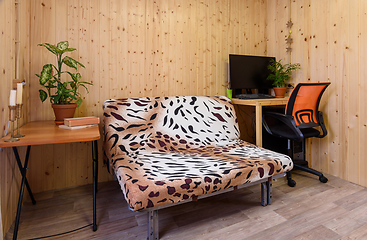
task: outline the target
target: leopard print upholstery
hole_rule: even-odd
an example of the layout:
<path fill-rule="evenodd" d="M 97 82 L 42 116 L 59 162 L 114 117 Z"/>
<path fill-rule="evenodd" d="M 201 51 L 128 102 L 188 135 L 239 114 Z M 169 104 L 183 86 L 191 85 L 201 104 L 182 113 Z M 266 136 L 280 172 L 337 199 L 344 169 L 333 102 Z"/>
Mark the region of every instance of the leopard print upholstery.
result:
<path fill-rule="evenodd" d="M 236 115 L 231 101 L 225 97 L 181 96 L 173 97 L 111 99 L 104 102 L 104 156 L 108 166 L 116 175 L 129 206 L 133 211 L 137 211 L 166 204 L 178 202 L 204 194 L 208 194 L 235 186 L 252 182 L 291 170 L 294 165 L 288 156 L 264 149 L 238 139 L 240 135 Z"/>

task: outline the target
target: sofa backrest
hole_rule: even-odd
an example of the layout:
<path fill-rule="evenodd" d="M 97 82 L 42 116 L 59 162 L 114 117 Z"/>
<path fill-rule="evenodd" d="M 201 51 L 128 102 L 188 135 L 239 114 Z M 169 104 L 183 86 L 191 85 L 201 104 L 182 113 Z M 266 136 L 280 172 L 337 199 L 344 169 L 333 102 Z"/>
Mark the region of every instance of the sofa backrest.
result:
<path fill-rule="evenodd" d="M 176 97 L 171 97 L 111 99 L 105 101 L 103 105 L 104 113 L 104 137 L 105 141 L 104 148 L 107 159 L 119 155 L 127 154 L 132 157 L 137 151 L 181 151 L 186 149 L 218 144 L 223 141 L 227 141 L 239 138 L 239 131 L 236 114 L 230 99 L 222 96 L 209 97 L 199 96 L 180 96 Z"/>

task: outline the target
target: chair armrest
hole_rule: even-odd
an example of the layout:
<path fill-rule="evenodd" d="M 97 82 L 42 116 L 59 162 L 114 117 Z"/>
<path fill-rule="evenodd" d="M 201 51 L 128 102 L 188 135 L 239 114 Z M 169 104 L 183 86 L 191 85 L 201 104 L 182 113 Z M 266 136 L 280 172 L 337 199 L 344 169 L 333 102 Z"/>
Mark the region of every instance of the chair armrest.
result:
<path fill-rule="evenodd" d="M 263 125 L 266 131 L 270 134 L 276 137 L 280 137 L 290 139 L 296 141 L 301 141 L 305 138 L 304 137 L 302 133 L 295 123 L 294 118 L 293 116 L 286 115 L 272 112 L 268 112 L 263 114 Z"/>
<path fill-rule="evenodd" d="M 319 111 L 318 112 L 319 123 L 322 130 L 322 135 L 321 133 L 318 137 L 317 135 L 318 138 L 322 138 L 326 136 L 327 135 L 327 131 L 324 121 L 323 117 L 323 113 Z"/>

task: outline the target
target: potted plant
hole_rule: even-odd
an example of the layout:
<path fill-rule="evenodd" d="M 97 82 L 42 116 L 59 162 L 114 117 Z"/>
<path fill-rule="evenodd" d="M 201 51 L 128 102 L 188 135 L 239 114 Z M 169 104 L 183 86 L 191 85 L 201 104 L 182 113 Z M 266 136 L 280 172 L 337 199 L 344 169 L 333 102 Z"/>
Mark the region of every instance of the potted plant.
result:
<path fill-rule="evenodd" d="M 68 41 L 58 42 L 56 46 L 48 43 L 39 44 L 38 46 L 42 46 L 44 47 L 56 56 L 57 61 L 57 65 L 51 64 L 45 64 L 40 74 L 35 75 L 39 78 L 39 82 L 42 88 L 46 88 L 47 92 L 43 89 L 39 89 L 39 95 L 42 102 L 44 102 L 49 96 L 54 111 L 56 120 L 55 121 L 56 124 L 63 124 L 64 118 L 73 117 L 77 106 L 78 108 L 83 101 L 79 92 L 79 87 L 84 87 L 88 91 L 86 85 L 93 85 L 88 82 L 81 81 L 81 74 L 77 70 L 79 66 L 84 68 L 84 65 L 69 56 L 62 57 L 64 53 L 75 51 L 75 48 L 69 48 L 69 44 Z M 68 71 L 61 71 L 64 64 L 69 67 L 74 68 L 76 72 L 72 73 Z M 70 77 L 61 78 L 63 74 Z M 71 79 L 65 81 L 67 78 Z M 65 111 L 65 115 L 63 115 Z"/>
<path fill-rule="evenodd" d="M 267 78 L 267 80 L 273 81 L 274 90 L 276 97 L 280 97 L 278 98 L 284 97 L 285 92 L 286 88 L 286 82 L 290 80 L 292 72 L 298 69 L 300 69 L 300 65 L 299 63 L 291 64 L 282 64 L 281 60 L 277 61 L 275 60 L 271 60 L 270 65 L 269 63 L 268 68 L 271 72 Z"/>

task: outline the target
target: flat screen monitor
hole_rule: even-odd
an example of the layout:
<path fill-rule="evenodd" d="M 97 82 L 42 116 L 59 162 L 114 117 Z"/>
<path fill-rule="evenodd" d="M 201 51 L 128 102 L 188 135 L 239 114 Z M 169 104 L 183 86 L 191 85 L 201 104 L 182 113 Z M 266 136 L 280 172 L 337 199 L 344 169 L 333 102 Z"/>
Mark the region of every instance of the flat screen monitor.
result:
<path fill-rule="evenodd" d="M 270 73 L 268 66 L 271 60 L 275 60 L 275 57 L 259 56 L 245 55 L 241 55 L 229 54 L 229 70 L 231 89 L 235 90 L 244 89 L 246 90 L 251 89 L 257 89 L 264 94 L 264 90 L 272 89 L 272 81 L 268 81 L 267 78 Z"/>

